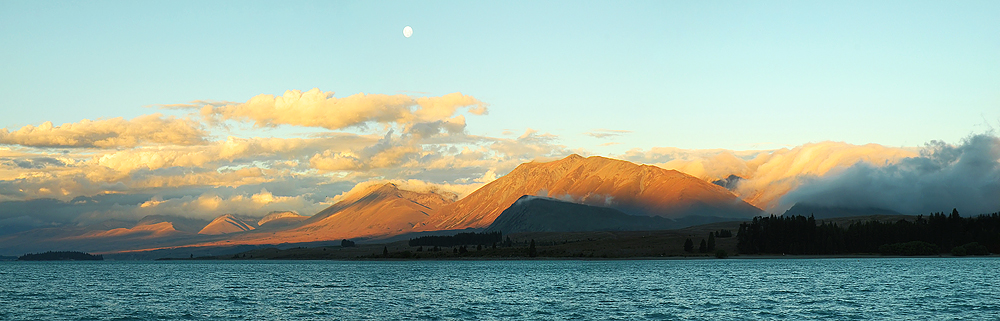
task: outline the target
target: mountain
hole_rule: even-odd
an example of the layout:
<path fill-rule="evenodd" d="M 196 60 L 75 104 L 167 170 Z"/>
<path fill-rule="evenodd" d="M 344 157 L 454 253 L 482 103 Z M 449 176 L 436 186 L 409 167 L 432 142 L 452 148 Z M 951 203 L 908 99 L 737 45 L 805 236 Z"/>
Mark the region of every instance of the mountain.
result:
<path fill-rule="evenodd" d="M 271 229 L 267 227 L 289 217 L 263 223 L 259 229 L 235 235 L 224 240 L 219 240 L 198 244 L 200 246 L 210 246 L 240 244 L 276 244 L 327 241 L 360 238 L 372 238 L 403 234 L 413 232 L 413 228 L 427 219 L 432 212 L 455 201 L 456 195 L 448 193 L 402 191 L 396 184 L 388 183 L 373 186 L 350 193 L 333 205 L 316 214 L 301 221 L 298 225 L 280 229 Z"/>
<path fill-rule="evenodd" d="M 290 223 L 297 223 L 309 218 L 308 216 L 299 215 L 298 213 L 289 211 L 274 211 L 265 216 L 258 221 L 256 225 L 263 227 L 266 223 L 268 226 L 279 225 L 286 225 Z"/>
<path fill-rule="evenodd" d="M 105 231 L 93 231 L 75 238 L 78 239 L 108 238 L 113 237 L 128 237 L 149 239 L 170 236 L 178 233 L 173 224 L 169 222 L 161 222 L 152 224 L 138 225 L 132 228 L 118 228 Z"/>
<path fill-rule="evenodd" d="M 487 227 L 506 209 L 523 195 L 539 195 L 584 204 L 614 208 L 627 214 L 664 217 L 674 219 L 689 217 L 709 217 L 712 221 L 749 218 L 759 214 L 760 210 L 743 201 L 722 187 L 677 171 L 596 156 L 585 158 L 578 155 L 572 155 L 560 160 L 543 163 L 534 162 L 522 164 L 506 175 L 486 185 L 459 201 L 444 207 L 419 228 L 425 230 L 437 230 Z"/>
<path fill-rule="evenodd" d="M 174 228 L 179 231 L 194 233 L 197 233 L 207 226 L 210 222 L 206 220 L 163 215 L 149 215 L 142 218 L 139 222 L 134 225 L 136 227 L 146 225 L 151 225 L 164 222 L 170 222 Z"/>
<path fill-rule="evenodd" d="M 499 231 L 505 233 L 536 232 L 573 232 L 596 231 L 631 231 L 672 229 L 677 227 L 678 223 L 662 217 L 629 215 L 614 209 L 573 203 L 547 198 L 525 195 L 520 198 L 512 205 L 503 211 L 490 226 L 486 228 L 485 232 L 494 232 Z"/>
<path fill-rule="evenodd" d="M 242 219 L 230 214 L 226 214 L 218 217 L 211 222 L 199 231 L 198 234 L 207 235 L 214 235 L 235 233 L 253 230 L 258 226 L 254 221 L 249 221 Z"/>
<path fill-rule="evenodd" d="M 307 219 L 302 226 L 293 231 L 304 233 L 320 233 L 335 238 L 369 237 L 400 234 L 413 231 L 414 227 L 428 218 L 432 212 L 454 201 L 456 195 L 431 192 L 425 193 L 402 190 L 395 184 L 388 183 L 381 185 L 374 185 L 364 190 L 347 195 L 343 200 Z"/>
<path fill-rule="evenodd" d="M 856 208 L 829 206 L 823 206 L 801 203 L 797 203 L 783 213 L 782 216 L 792 216 L 799 215 L 807 217 L 813 215 L 815 219 L 822 219 L 846 217 L 881 215 L 902 215 L 901 213 L 890 210 L 878 208 Z"/>

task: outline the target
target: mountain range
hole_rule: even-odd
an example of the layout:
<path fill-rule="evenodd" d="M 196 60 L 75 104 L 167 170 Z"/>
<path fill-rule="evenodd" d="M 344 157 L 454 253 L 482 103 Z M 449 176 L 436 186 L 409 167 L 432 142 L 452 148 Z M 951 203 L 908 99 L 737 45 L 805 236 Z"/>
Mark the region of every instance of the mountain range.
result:
<path fill-rule="evenodd" d="M 345 239 L 381 239 L 413 233 L 431 233 L 450 230 L 475 231 L 483 230 L 510 233 L 538 231 L 609 231 L 674 229 L 703 223 L 745 220 L 761 214 L 761 210 L 743 201 L 717 182 L 713 183 L 676 171 L 597 156 L 587 157 L 572 155 L 556 161 L 526 163 L 460 199 L 455 194 L 433 191 L 410 191 L 392 183 L 378 184 L 354 190 L 331 206 L 311 216 L 290 212 L 272 212 L 260 219 L 227 213 L 209 221 L 161 215 L 149 215 L 136 223 L 109 221 L 78 228 L 42 228 L 0 236 L 0 254 L 15 254 L 27 250 L 79 250 L 102 252 L 188 246 L 253 245 L 334 241 Z"/>

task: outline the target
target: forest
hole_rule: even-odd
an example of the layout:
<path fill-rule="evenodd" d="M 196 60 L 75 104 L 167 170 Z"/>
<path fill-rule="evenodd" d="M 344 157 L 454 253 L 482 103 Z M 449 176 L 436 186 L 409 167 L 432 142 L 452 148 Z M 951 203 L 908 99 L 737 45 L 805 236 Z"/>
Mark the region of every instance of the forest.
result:
<path fill-rule="evenodd" d="M 824 223 L 818 225 L 813 217 L 795 216 L 785 216 L 755 217 L 752 222 L 741 224 L 737 234 L 739 252 L 743 254 L 833 254 L 878 253 L 889 255 L 935 255 L 947 252 L 957 256 L 968 255 L 984 255 L 990 253 L 1000 253 L 1000 213 L 986 214 L 973 217 L 961 217 L 956 208 L 950 215 L 939 212 L 927 216 L 919 215 L 914 221 L 902 220 L 894 222 L 869 221 L 853 223 L 845 227 Z"/>

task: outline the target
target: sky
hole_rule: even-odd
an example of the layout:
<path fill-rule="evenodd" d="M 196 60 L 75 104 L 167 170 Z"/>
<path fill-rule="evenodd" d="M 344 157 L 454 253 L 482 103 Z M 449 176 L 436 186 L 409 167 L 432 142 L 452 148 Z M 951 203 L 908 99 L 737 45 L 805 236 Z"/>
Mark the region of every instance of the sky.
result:
<path fill-rule="evenodd" d="M 363 181 L 385 179 L 466 191 L 502 175 L 521 162 L 579 154 L 608 156 L 684 170 L 708 180 L 736 173 L 747 176 L 770 174 L 760 185 L 803 175 L 818 177 L 862 161 L 879 166 L 918 156 L 927 143 L 940 140 L 958 148 L 1000 125 L 1000 3 L 993 1 L 822 1 L 688 2 L 510 1 L 506 2 L 214 1 L 2 1 L 0 9 L 0 163 L 0 201 L 27 201 L 50 197 L 65 202 L 105 202 L 78 215 L 94 218 L 131 217 L 157 212 L 217 214 L 293 208 L 305 214 L 329 205 L 341 193 Z M 768 172 L 761 155 L 822 151 L 801 156 L 816 163 L 812 171 Z M 796 183 L 771 196 L 760 187 L 739 195 L 773 209 Z M 839 154 L 824 164 L 815 156 Z M 401 34 L 406 25 L 414 29 L 411 38 Z M 0 219 L 30 220 L 2 214 Z"/>

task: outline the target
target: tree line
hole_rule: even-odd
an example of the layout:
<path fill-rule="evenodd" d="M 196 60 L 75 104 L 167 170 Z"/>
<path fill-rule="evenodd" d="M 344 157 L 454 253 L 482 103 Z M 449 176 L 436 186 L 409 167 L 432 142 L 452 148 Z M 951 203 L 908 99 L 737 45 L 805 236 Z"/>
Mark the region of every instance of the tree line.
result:
<path fill-rule="evenodd" d="M 944 253 L 959 255 L 983 255 L 989 253 L 1000 253 L 1000 212 L 972 217 L 961 217 L 956 208 L 949 216 L 942 212 L 917 216 L 914 221 L 901 220 L 894 222 L 883 222 L 876 220 L 853 223 L 844 228 L 832 223 L 816 224 L 814 217 L 788 216 L 755 217 L 752 222 L 741 224 L 737 234 L 739 252 L 746 254 L 771 253 L 802 254 L 825 254 L 878 253 L 896 255 L 930 255 Z"/>
<path fill-rule="evenodd" d="M 409 246 L 428 246 L 451 247 L 463 245 L 492 245 L 498 243 L 509 243 L 509 237 L 507 242 L 503 241 L 501 232 L 482 233 L 460 233 L 450 236 L 424 236 L 411 239 L 408 242 Z"/>

